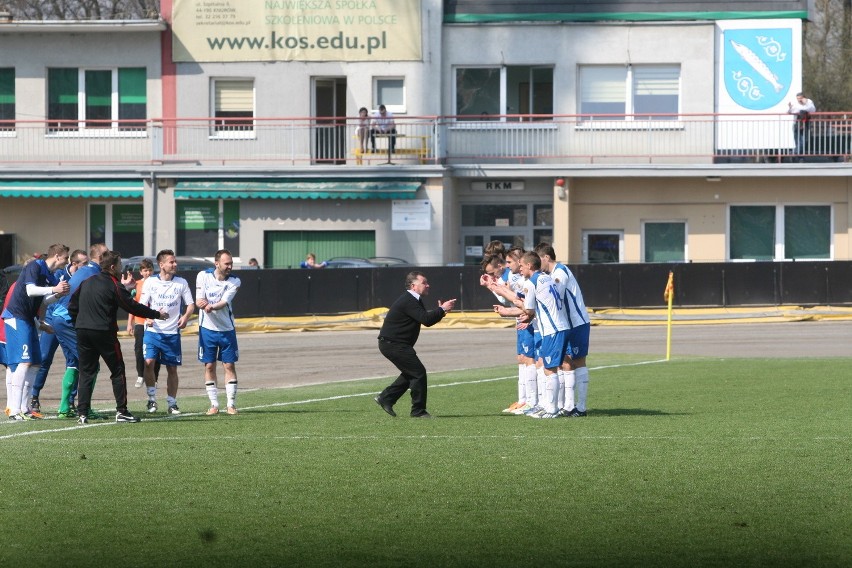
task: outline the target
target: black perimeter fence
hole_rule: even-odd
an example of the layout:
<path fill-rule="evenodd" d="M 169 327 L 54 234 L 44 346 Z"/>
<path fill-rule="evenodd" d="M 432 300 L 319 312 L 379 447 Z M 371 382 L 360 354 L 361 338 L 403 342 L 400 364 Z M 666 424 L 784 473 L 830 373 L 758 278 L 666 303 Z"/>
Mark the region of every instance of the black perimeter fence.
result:
<path fill-rule="evenodd" d="M 663 294 L 670 271 L 674 272 L 675 292 L 673 304 L 677 307 L 719 307 L 789 305 L 852 305 L 852 261 L 808 261 L 804 262 L 781 262 L 646 264 L 597 264 L 569 265 L 580 283 L 587 306 L 591 308 L 631 308 L 664 306 Z M 403 292 L 405 276 L 411 269 L 425 273 L 432 287 L 426 304 L 453 298 L 458 298 L 457 310 L 474 311 L 490 310 L 494 303 L 494 296 L 479 285 L 479 266 L 421 267 L 395 267 L 309 270 L 291 269 L 247 270 L 233 272 L 243 282 L 234 302 L 234 312 L 239 317 L 284 316 L 348 313 L 389 306 Z M 195 274 L 181 274 L 194 287 Z"/>

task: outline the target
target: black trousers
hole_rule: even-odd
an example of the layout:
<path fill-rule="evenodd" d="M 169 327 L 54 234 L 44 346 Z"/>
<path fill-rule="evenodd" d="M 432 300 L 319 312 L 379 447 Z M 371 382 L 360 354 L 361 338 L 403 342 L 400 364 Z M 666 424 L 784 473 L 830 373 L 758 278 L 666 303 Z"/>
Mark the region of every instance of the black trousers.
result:
<path fill-rule="evenodd" d="M 110 377 L 116 402 L 116 411 L 121 412 L 127 412 L 127 389 L 125 371 L 125 365 L 116 332 L 95 330 L 76 329 L 77 337 L 79 361 L 79 375 L 78 398 L 77 406 L 79 415 L 86 415 L 90 409 L 94 380 L 98 370 L 99 359 L 103 358 L 110 372 Z"/>
<path fill-rule="evenodd" d="M 375 139 L 376 135 L 387 135 L 389 138 L 389 145 L 390 153 L 393 154 L 395 150 L 396 138 L 397 130 L 394 128 L 389 131 L 384 131 L 377 129 L 370 129 L 370 139 L 372 150 L 375 151 L 376 147 Z"/>
<path fill-rule="evenodd" d="M 412 403 L 411 412 L 412 417 L 426 412 L 427 394 L 427 372 L 412 346 L 401 343 L 379 340 L 378 344 L 380 352 L 402 372 L 395 381 L 381 392 L 379 399 L 393 405 L 410 387 Z"/>

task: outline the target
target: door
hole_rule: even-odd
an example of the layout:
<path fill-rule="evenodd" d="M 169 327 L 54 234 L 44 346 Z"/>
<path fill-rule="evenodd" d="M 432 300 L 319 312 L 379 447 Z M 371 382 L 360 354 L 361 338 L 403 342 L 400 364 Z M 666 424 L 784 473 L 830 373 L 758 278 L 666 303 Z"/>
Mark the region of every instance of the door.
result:
<path fill-rule="evenodd" d="M 347 87 L 346 78 L 315 78 L 313 82 L 313 114 L 315 118 L 313 163 L 340 164 L 345 164 L 347 143 L 346 138 L 346 93 Z"/>

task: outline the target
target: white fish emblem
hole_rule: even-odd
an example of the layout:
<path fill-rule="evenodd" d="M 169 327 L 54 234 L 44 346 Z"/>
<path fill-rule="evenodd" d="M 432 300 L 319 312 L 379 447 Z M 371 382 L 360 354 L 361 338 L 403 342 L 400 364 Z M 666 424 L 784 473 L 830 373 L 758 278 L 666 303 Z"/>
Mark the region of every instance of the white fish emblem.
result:
<path fill-rule="evenodd" d="M 746 46 L 731 40 L 729 41 L 735 50 L 743 59 L 747 63 L 759 74 L 765 79 L 772 84 L 775 91 L 780 92 L 784 86 L 780 84 L 778 78 L 766 64 L 752 51 Z"/>

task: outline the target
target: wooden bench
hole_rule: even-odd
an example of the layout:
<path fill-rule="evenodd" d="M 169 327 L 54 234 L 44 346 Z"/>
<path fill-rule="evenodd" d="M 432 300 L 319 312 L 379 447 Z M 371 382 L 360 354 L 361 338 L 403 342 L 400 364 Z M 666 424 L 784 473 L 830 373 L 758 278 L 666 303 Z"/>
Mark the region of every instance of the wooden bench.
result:
<path fill-rule="evenodd" d="M 430 136 L 422 135 L 395 134 L 396 141 L 393 153 L 390 150 L 390 134 L 374 134 L 377 141 L 377 147 L 374 153 L 368 146 L 366 153 L 362 152 L 359 144 L 360 140 L 355 136 L 356 143 L 353 150 L 357 165 L 362 165 L 363 161 L 364 155 L 386 155 L 387 160 L 386 163 L 390 164 L 393 155 L 406 156 L 413 156 L 417 158 L 420 164 L 426 164 L 429 152 L 429 142 Z M 379 141 L 384 140 L 385 148 L 379 148 Z M 369 134 L 367 134 L 367 144 L 369 147 Z"/>

